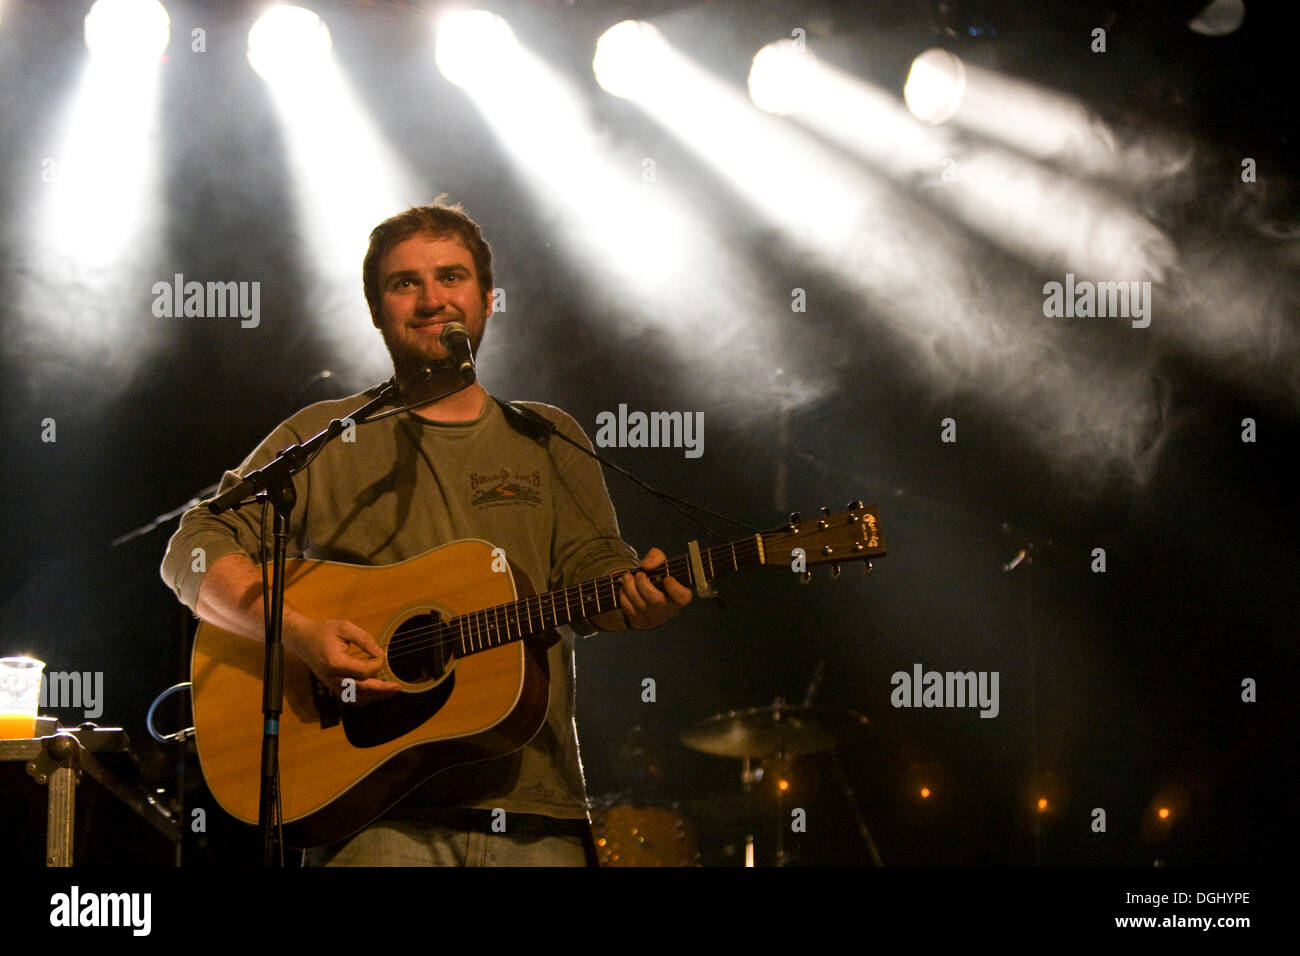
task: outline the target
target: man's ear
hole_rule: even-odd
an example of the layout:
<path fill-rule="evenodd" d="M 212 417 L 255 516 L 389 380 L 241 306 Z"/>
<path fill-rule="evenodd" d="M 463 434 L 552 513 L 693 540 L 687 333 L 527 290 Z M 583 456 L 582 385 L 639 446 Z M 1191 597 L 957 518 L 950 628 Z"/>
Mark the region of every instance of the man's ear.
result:
<path fill-rule="evenodd" d="M 493 314 L 493 299 L 494 297 L 491 290 L 489 290 L 484 294 L 485 314 L 485 318 Z"/>

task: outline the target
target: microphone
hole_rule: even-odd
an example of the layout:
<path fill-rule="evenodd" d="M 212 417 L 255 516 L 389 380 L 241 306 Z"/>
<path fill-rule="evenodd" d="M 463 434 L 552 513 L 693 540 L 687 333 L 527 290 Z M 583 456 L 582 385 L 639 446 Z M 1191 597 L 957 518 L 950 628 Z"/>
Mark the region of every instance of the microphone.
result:
<path fill-rule="evenodd" d="M 476 373 L 466 325 L 459 322 L 448 322 L 443 327 L 440 334 L 440 342 L 449 354 L 451 364 L 455 365 L 460 376 L 467 386 L 476 382 Z"/>

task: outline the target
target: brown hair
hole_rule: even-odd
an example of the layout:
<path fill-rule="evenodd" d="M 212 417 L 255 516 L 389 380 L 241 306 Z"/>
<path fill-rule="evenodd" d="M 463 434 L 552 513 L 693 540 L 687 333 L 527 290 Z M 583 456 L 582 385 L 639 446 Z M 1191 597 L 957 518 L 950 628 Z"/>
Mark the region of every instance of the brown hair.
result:
<path fill-rule="evenodd" d="M 427 235 L 437 239 L 456 238 L 471 254 L 481 290 L 485 298 L 490 295 L 492 287 L 491 249 L 483 237 L 481 228 L 465 214 L 461 205 L 444 205 L 445 194 L 438 196 L 431 205 L 413 207 L 382 222 L 371 231 L 367 253 L 363 260 L 363 289 L 373 319 L 378 317 L 381 297 L 379 269 L 382 258 L 398 244 L 416 235 Z"/>

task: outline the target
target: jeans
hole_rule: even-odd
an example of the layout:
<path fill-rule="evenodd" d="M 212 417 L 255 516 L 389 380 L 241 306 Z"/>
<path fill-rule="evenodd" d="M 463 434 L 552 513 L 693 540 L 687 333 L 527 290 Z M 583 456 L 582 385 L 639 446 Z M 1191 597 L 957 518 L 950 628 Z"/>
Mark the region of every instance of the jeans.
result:
<path fill-rule="evenodd" d="M 489 811 L 463 810 L 395 811 L 350 838 L 335 844 L 306 850 L 303 863 L 308 866 L 576 866 L 595 865 L 589 827 L 584 820 L 560 820 L 524 814 L 507 814 L 494 818 Z M 504 823 L 504 832 L 497 832 Z"/>

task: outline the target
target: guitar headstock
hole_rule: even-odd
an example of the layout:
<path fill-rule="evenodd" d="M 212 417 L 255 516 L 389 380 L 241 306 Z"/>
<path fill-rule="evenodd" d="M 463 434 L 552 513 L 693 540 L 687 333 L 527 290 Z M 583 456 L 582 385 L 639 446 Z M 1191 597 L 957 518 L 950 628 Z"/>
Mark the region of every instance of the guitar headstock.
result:
<path fill-rule="evenodd" d="M 853 501 L 842 512 L 831 514 L 828 508 L 823 507 L 818 517 L 804 520 L 798 512 L 791 515 L 790 522 L 783 528 L 762 534 L 764 564 L 802 570 L 805 583 L 811 576 L 807 569 L 820 564 L 834 565 L 833 576 L 838 576 L 840 565 L 846 562 L 859 561 L 867 562 L 866 570 L 870 570 L 870 558 L 886 554 L 876 506 L 864 507 L 861 501 Z"/>

